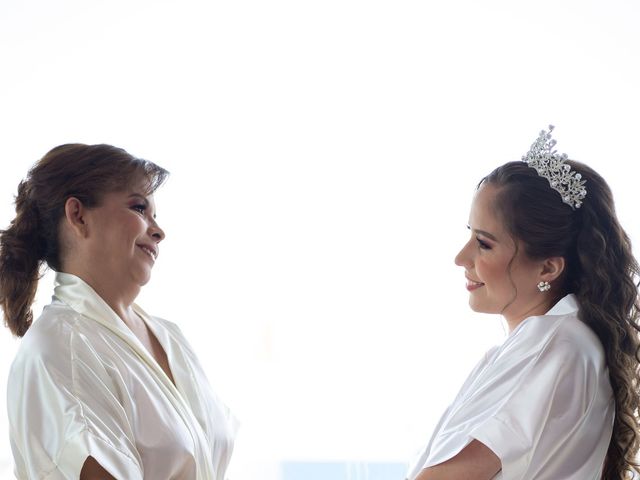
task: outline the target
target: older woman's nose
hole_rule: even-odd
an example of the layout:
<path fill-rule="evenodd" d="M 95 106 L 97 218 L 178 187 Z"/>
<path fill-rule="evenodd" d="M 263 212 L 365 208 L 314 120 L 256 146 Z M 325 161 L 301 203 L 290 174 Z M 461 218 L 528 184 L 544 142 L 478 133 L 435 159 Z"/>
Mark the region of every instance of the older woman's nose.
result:
<path fill-rule="evenodd" d="M 161 242 L 165 237 L 165 234 L 163 230 L 155 223 L 149 226 L 150 235 L 156 242 L 157 243 Z"/>

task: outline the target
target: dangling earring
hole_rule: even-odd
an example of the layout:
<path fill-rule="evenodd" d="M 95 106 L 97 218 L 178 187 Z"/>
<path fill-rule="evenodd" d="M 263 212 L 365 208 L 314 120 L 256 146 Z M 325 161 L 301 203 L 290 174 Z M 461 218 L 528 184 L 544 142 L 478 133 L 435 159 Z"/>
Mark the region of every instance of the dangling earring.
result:
<path fill-rule="evenodd" d="M 549 282 L 545 281 L 542 281 L 537 284 L 537 288 L 538 288 L 540 292 L 545 292 L 549 290 L 550 290 L 551 286 Z"/>

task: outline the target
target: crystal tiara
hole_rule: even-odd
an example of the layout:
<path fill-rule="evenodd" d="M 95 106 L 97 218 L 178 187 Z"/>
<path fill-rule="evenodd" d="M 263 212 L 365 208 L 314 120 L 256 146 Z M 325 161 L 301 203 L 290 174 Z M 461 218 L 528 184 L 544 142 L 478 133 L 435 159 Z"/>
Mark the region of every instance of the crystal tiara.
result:
<path fill-rule="evenodd" d="M 567 154 L 559 154 L 553 148 L 556 144 L 556 140 L 552 140 L 551 136 L 554 126 L 550 124 L 549 131 L 542 130 L 538 137 L 522 160 L 530 167 L 535 169 L 539 176 L 546 178 L 553 189 L 560 193 L 563 202 L 569 205 L 574 209 L 580 208 L 587 192 L 584 186 L 586 182 L 580 174 L 571 169 L 570 165 L 564 162 L 568 159 Z"/>

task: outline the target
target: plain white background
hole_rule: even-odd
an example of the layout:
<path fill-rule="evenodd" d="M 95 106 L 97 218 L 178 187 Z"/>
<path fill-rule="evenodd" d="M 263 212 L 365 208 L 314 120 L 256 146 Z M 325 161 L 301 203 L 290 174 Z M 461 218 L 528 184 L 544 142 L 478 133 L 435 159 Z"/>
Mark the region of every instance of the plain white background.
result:
<path fill-rule="evenodd" d="M 0 18 L 0 229 L 13 219 L 13 194 L 30 166 L 53 146 L 70 142 L 115 144 L 170 169 L 172 176 L 157 195 L 158 217 L 167 234 L 152 280 L 138 300 L 145 310 L 178 323 L 193 343 L 216 388 L 242 421 L 234 479 L 272 479 L 266 472 L 281 461 L 408 462 L 429 437 L 432 426 L 479 355 L 504 336 L 500 319 L 469 312 L 462 273 L 452 259 L 465 240 L 469 204 L 476 182 L 498 164 L 521 158 L 542 128 L 554 122 L 559 150 L 596 168 L 612 185 L 621 221 L 637 245 L 640 241 L 637 201 L 640 118 L 640 8 L 635 1 L 356 1 L 194 1 L 2 0 Z M 7 370 L 18 344 L 6 329 L 0 336 L 0 410 L 4 412 Z M 10 477 L 11 463 L 5 415 L 0 415 L 0 478 Z M 41 282 L 35 314 L 49 301 L 52 282 L 50 273 Z"/>

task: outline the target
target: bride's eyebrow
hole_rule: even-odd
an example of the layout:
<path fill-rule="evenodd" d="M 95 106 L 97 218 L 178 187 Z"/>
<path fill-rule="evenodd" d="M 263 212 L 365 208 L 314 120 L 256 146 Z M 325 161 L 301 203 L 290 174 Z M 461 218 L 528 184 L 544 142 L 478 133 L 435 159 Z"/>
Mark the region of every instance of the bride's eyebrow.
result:
<path fill-rule="evenodd" d="M 486 231 L 478 229 L 473 229 L 468 225 L 467 224 L 467 228 L 477 234 L 480 234 L 496 242 L 498 242 L 497 238 L 492 234 Z"/>

